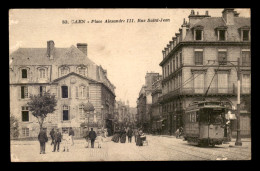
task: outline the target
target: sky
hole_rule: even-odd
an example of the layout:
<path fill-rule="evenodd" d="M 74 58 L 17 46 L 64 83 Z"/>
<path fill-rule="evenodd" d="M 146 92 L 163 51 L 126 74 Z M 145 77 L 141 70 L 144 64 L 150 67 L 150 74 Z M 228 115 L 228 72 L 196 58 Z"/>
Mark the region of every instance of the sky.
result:
<path fill-rule="evenodd" d="M 115 87 L 116 100 L 129 101 L 130 107 L 136 107 L 136 102 L 141 88 L 145 83 L 145 76 L 147 72 L 163 73 L 159 63 L 163 60 L 162 51 L 179 30 L 184 18 L 187 22 L 191 10 L 195 10 L 195 13 L 204 14 L 208 10 L 210 17 L 221 17 L 223 9 L 170 9 L 165 9 L 13 9 L 9 11 L 9 52 L 11 53 L 20 48 L 46 48 L 48 39 L 55 41 L 55 47 L 61 47 L 65 48 L 78 43 L 88 43 L 88 56 L 92 61 L 106 69 L 108 78 Z M 240 15 L 240 17 L 250 17 L 250 9 L 235 9 Z M 107 20 L 125 20 L 125 23 L 104 23 Z M 167 22 L 146 22 L 150 19 L 161 19 L 162 17 Z M 72 20 L 85 20 L 85 23 L 77 24 L 71 24 Z M 135 23 L 126 23 L 127 19 L 134 19 Z M 102 20 L 102 23 L 91 23 L 92 20 Z M 62 24 L 62 20 L 67 20 L 70 24 Z M 138 19 L 147 20 L 144 22 L 138 22 Z"/>

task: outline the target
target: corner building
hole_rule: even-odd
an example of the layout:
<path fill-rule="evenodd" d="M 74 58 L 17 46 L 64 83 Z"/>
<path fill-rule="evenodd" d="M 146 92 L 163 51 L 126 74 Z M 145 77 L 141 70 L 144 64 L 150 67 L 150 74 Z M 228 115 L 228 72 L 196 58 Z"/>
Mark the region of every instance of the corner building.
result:
<path fill-rule="evenodd" d="M 239 14 L 232 8 L 225 8 L 220 17 L 211 17 L 207 11 L 202 15 L 197 14 L 192 10 L 189 16 L 189 22 L 184 21 L 181 27 L 163 51 L 163 59 L 160 64 L 162 68 L 163 77 L 162 84 L 162 96 L 158 98 L 162 106 L 162 112 L 166 119 L 168 133 L 173 134 L 177 128 L 183 125 L 182 115 L 186 107 L 194 101 L 203 100 L 203 99 L 210 84 L 210 87 L 205 100 L 216 100 L 225 102 L 232 113 L 236 113 L 237 97 L 237 64 L 238 58 L 240 58 L 241 80 L 240 88 L 241 92 L 241 136 L 250 136 L 251 128 L 250 122 L 251 114 L 247 106 L 246 98 L 251 95 L 251 53 L 250 18 L 239 17 Z M 236 136 L 236 120 L 231 121 L 232 131 L 232 135 Z"/>
<path fill-rule="evenodd" d="M 10 55 L 10 114 L 14 115 L 19 120 L 19 138 L 32 137 L 38 136 L 39 130 L 39 125 L 37 119 L 29 111 L 27 105 L 30 95 L 36 95 L 48 91 L 56 96 L 57 102 L 56 111 L 50 114 L 48 114 L 44 121 L 43 126 L 47 128 L 47 132 L 49 137 L 49 131 L 53 128 L 59 128 L 63 131 L 66 130 L 70 127 L 74 128 L 75 134 L 76 137 L 80 137 L 82 133 L 81 123 L 87 123 L 87 116 L 83 109 L 84 105 L 89 102 L 94 106 L 95 111 L 89 115 L 89 122 L 91 127 L 109 127 L 108 122 L 113 114 L 115 101 L 115 86 L 111 83 L 107 77 L 107 71 L 90 60 L 87 55 L 87 43 L 78 43 L 77 47 L 73 46 L 66 48 L 56 48 L 54 42 L 55 41 L 47 41 L 47 48 L 20 48 Z"/>

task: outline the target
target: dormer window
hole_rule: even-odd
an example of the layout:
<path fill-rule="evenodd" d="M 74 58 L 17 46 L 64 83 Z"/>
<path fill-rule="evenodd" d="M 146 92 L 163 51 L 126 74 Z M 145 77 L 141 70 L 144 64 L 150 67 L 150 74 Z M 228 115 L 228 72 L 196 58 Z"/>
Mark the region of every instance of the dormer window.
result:
<path fill-rule="evenodd" d="M 77 67 L 77 73 L 83 76 L 87 76 L 87 70 L 86 66 L 82 65 L 82 66 Z"/>
<path fill-rule="evenodd" d="M 60 68 L 60 76 L 63 76 L 68 74 L 70 70 L 69 71 L 69 67 L 64 66 Z"/>
<path fill-rule="evenodd" d="M 202 30 L 196 30 L 195 33 L 195 40 L 202 40 Z"/>
<path fill-rule="evenodd" d="M 226 39 L 226 30 L 218 30 L 218 40 L 221 41 L 225 41 Z"/>
<path fill-rule="evenodd" d="M 249 41 L 249 30 L 243 30 L 242 33 L 242 40 L 245 41 Z"/>
<path fill-rule="evenodd" d="M 241 37 L 241 41 L 250 41 L 250 27 L 248 26 L 244 26 L 240 28 L 239 27 L 239 32 Z"/>

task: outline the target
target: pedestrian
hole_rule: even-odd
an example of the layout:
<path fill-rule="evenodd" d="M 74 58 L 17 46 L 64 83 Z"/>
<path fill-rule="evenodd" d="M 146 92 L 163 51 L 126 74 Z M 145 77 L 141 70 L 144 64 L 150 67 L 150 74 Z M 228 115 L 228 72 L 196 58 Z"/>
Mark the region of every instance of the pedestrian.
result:
<path fill-rule="evenodd" d="M 121 143 L 125 143 L 126 141 L 126 128 L 122 128 L 121 131 L 120 141 Z"/>
<path fill-rule="evenodd" d="M 144 136 L 144 135 L 141 129 L 139 129 L 138 132 L 136 143 L 137 146 L 143 146 L 143 143 L 142 136 Z"/>
<path fill-rule="evenodd" d="M 98 144 L 98 148 L 101 148 L 103 141 L 103 137 L 102 133 L 103 135 L 102 130 L 98 130 L 97 133 L 96 141 Z"/>
<path fill-rule="evenodd" d="M 54 143 L 54 136 L 55 132 L 53 127 L 51 131 L 50 130 L 50 135 L 52 140 L 51 145 L 55 144 Z"/>
<path fill-rule="evenodd" d="M 73 147 L 74 143 L 74 129 L 73 131 L 72 127 L 70 127 L 69 134 L 71 140 L 71 144 Z"/>
<path fill-rule="evenodd" d="M 89 133 L 89 138 L 91 141 L 91 148 L 94 148 L 94 143 L 97 136 L 95 130 L 94 132 L 92 127 L 91 130 Z"/>
<path fill-rule="evenodd" d="M 114 141 L 116 143 L 118 143 L 120 138 L 120 131 L 118 127 L 117 126 L 115 131 L 114 132 L 114 136 L 113 134 L 112 141 Z"/>
<path fill-rule="evenodd" d="M 45 154 L 45 144 L 48 140 L 48 138 L 46 132 L 43 128 L 41 128 L 38 136 L 38 139 L 40 143 L 40 154 Z"/>
<path fill-rule="evenodd" d="M 127 132 L 128 140 L 128 144 L 130 142 L 131 143 L 132 136 L 133 132 L 131 128 L 129 128 Z"/>
<path fill-rule="evenodd" d="M 178 128 L 175 133 L 177 139 L 178 137 L 179 139 L 179 135 L 180 131 L 179 128 Z"/>
<path fill-rule="evenodd" d="M 59 129 L 57 129 L 54 135 L 54 148 L 52 152 L 55 152 L 57 148 L 57 152 L 59 152 L 60 143 L 62 138 L 62 136 L 60 132 L 59 133 Z"/>
<path fill-rule="evenodd" d="M 85 126 L 83 130 L 83 138 L 87 139 L 86 140 L 86 143 L 85 148 L 88 148 L 89 146 L 89 132 L 87 126 Z"/>
<path fill-rule="evenodd" d="M 134 134 L 135 138 L 135 142 L 137 142 L 138 130 L 139 129 L 135 129 Z"/>
<path fill-rule="evenodd" d="M 64 153 L 65 151 L 69 152 L 69 146 L 71 139 L 69 138 L 71 138 L 68 133 L 69 132 L 65 131 L 64 132 L 62 136 L 63 151 Z"/>

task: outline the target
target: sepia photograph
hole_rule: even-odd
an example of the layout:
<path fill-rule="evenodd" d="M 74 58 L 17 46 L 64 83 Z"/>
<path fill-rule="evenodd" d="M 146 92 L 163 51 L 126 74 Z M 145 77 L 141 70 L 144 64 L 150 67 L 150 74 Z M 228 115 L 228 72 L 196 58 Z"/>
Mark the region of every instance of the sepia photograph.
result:
<path fill-rule="evenodd" d="M 251 145 L 251 8 L 149 8 L 86 8 L 54 9 L 41 8 L 37 9 L 9 9 L 9 55 L 10 139 L 10 162 L 93 162 L 132 161 L 223 161 L 252 160 Z"/>

